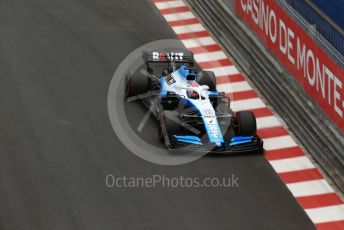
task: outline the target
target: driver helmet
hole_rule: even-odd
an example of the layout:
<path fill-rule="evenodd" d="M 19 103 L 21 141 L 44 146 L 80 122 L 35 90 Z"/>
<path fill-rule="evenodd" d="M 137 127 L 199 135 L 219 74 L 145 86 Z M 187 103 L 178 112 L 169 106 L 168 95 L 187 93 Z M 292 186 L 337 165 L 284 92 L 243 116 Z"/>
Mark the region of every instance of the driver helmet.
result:
<path fill-rule="evenodd" d="M 193 90 L 188 90 L 187 93 L 188 98 L 193 99 L 199 99 L 199 93 L 197 91 Z"/>

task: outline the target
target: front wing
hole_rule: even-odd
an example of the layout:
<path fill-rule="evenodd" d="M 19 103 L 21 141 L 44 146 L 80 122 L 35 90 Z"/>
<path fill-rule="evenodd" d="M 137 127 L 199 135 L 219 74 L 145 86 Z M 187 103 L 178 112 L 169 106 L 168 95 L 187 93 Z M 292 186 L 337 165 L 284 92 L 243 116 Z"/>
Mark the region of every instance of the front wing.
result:
<path fill-rule="evenodd" d="M 223 144 L 221 147 L 217 147 L 214 143 L 205 143 L 201 141 L 199 142 L 201 143 L 197 143 L 194 141 L 186 142 L 182 140 L 179 138 L 174 135 L 170 137 L 171 144 L 172 144 L 175 149 L 179 149 L 191 151 L 206 152 L 212 154 L 233 154 L 256 153 L 264 153 L 263 142 L 259 136 L 256 136 L 252 137 L 252 141 L 239 144 L 231 146 L 230 143 Z"/>

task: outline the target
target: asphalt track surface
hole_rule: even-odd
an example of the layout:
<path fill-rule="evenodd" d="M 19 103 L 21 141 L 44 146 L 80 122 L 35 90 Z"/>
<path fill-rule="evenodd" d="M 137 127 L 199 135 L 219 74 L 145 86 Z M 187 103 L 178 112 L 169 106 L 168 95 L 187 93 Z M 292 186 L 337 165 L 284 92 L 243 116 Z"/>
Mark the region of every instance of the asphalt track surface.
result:
<path fill-rule="evenodd" d="M 173 32 L 151 2 L 147 0 L 16 0 L 2 0 L 0 4 L 0 201 L 0 229 L 160 229 L 314 229 L 313 225 L 263 156 L 258 155 L 227 157 L 205 157 L 195 162 L 181 166 L 160 166 L 149 163 L 137 157 L 126 149 L 114 134 L 107 114 L 107 92 L 113 73 L 122 60 L 132 51 L 143 44 L 162 39 L 177 38 Z M 194 177 L 226 177 L 232 174 L 239 178 L 239 188 L 205 188 L 199 189 L 181 188 L 127 189 L 106 187 L 104 177 L 108 174 L 131 177 L 151 176 L 155 174 L 164 174 L 169 177 L 175 176 Z M 132 120 L 138 116 L 146 111 L 139 105 L 131 105 L 127 108 L 132 112 Z M 156 123 L 151 119 L 145 130 L 156 136 Z"/>

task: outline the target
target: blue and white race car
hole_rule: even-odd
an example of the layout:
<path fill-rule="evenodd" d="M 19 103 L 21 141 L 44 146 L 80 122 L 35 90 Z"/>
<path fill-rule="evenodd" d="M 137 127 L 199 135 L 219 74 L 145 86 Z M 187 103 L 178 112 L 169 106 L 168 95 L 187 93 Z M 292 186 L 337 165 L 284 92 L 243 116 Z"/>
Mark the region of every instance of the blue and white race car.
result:
<path fill-rule="evenodd" d="M 144 52 L 145 67 L 147 71 L 142 71 L 132 75 L 128 74 L 125 83 L 125 88 L 126 98 L 133 98 L 140 99 L 151 111 L 159 121 L 158 134 L 160 141 L 170 149 L 185 147 L 195 150 L 219 153 L 263 152 L 263 142 L 256 134 L 256 120 L 254 114 L 248 111 L 237 112 L 235 115 L 230 108 L 230 100 L 223 92 L 216 92 L 216 82 L 215 73 L 208 71 L 199 71 L 191 53 L 183 51 L 181 52 Z"/>

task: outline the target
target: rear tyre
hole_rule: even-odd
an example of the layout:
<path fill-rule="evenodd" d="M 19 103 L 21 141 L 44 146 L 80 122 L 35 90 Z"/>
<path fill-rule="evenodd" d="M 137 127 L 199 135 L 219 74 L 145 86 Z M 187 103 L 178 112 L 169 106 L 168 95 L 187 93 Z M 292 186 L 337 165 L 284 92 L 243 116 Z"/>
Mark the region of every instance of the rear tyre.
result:
<path fill-rule="evenodd" d="M 125 84 L 125 94 L 126 98 L 135 96 L 146 93 L 149 91 L 149 78 L 146 76 L 140 73 L 137 73 L 137 74 L 133 76 L 129 73 L 126 75 Z"/>
<path fill-rule="evenodd" d="M 212 91 L 216 91 L 216 78 L 214 72 L 210 71 L 203 71 L 201 76 L 198 77 L 197 82 L 201 85 L 205 85 L 209 86 L 209 90 Z"/>
<path fill-rule="evenodd" d="M 247 111 L 243 111 L 245 112 L 238 112 L 236 115 L 238 126 L 237 131 L 237 135 L 240 136 L 252 136 L 256 135 L 257 128 L 256 123 L 256 119 L 254 113 Z"/>

